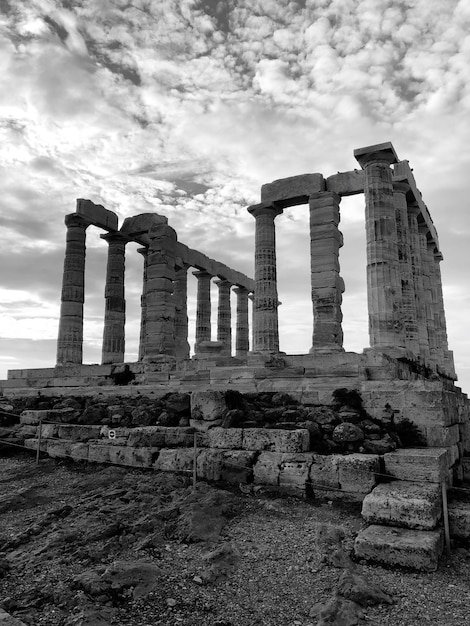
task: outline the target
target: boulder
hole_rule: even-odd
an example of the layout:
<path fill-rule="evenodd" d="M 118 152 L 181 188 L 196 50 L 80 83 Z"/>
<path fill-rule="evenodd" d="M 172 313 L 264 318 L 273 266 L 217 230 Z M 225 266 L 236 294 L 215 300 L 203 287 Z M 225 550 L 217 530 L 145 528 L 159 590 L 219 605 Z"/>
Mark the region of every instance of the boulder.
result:
<path fill-rule="evenodd" d="M 228 409 L 225 398 L 225 392 L 208 390 L 206 391 L 193 391 L 191 395 L 191 418 L 194 420 L 212 422 L 223 419 Z"/>
<path fill-rule="evenodd" d="M 343 422 L 335 427 L 332 436 L 333 441 L 337 443 L 353 443 L 360 442 L 364 440 L 364 434 L 360 427 L 354 424 L 347 422 Z"/>

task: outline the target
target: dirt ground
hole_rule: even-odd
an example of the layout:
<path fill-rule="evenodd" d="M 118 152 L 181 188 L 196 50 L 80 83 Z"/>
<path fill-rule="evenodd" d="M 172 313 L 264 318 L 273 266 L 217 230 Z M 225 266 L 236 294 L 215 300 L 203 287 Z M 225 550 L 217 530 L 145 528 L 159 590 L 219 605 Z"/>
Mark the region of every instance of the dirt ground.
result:
<path fill-rule="evenodd" d="M 356 621 L 342 622 L 346 626 L 357 623 L 381 626 L 409 626 L 413 625 L 458 626 L 470 623 L 470 553 L 463 546 L 455 547 L 450 558 L 444 557 L 437 572 L 421 573 L 358 563 L 335 563 L 336 535 L 329 530 L 341 528 L 343 554 L 348 554 L 358 531 L 363 527 L 358 505 L 346 505 L 325 500 L 308 502 L 291 497 L 283 497 L 245 486 L 229 489 L 200 482 L 194 492 L 187 478 L 143 470 L 134 470 L 43 459 L 37 469 L 32 455 L 0 452 L 0 607 L 26 624 L 50 626 L 257 626 L 312 626 L 341 623 L 318 612 L 337 590 L 346 567 L 354 569 L 391 598 L 392 604 L 382 602 L 361 608 Z"/>

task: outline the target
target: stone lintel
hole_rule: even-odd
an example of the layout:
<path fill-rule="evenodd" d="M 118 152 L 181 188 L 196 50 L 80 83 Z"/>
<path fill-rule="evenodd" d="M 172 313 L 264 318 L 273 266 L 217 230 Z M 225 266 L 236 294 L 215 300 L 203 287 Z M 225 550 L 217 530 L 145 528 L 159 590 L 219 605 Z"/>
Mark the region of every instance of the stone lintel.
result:
<path fill-rule="evenodd" d="M 363 193 L 364 191 L 364 175 L 363 171 L 354 169 L 355 170 L 344 172 L 338 172 L 337 174 L 330 176 L 326 179 L 326 190 L 331 191 L 340 196 L 348 196 Z"/>
<path fill-rule="evenodd" d="M 168 224 L 168 220 L 166 216 L 163 216 L 156 213 L 143 213 L 125 219 L 121 228 L 120 232 L 128 237 L 132 240 L 147 246 L 149 245 L 150 241 L 148 234 L 149 231 L 153 226 L 161 224 Z"/>
<path fill-rule="evenodd" d="M 384 142 L 386 143 L 377 144 L 357 149 L 354 150 L 354 156 L 363 169 L 368 163 L 376 161 L 385 161 L 390 164 L 390 165 L 399 161 L 398 157 L 391 142 Z"/>
<path fill-rule="evenodd" d="M 421 216 L 421 220 L 425 222 L 429 230 L 430 238 L 434 243 L 438 251 L 439 249 L 439 242 L 437 232 L 427 207 L 422 198 L 422 194 L 417 187 L 414 176 L 407 160 L 403 160 L 395 164 L 393 170 L 393 182 L 405 182 L 409 184 L 410 188 L 407 194 L 407 200 L 409 205 L 415 205 L 418 207 L 419 211 L 418 215 Z"/>
<path fill-rule="evenodd" d="M 108 231 L 118 231 L 118 216 L 113 212 L 105 208 L 101 205 L 98 205 L 87 199 L 77 199 L 76 213 L 83 217 L 89 223 Z"/>
<path fill-rule="evenodd" d="M 309 173 L 276 180 L 261 186 L 261 199 L 262 203 L 274 204 L 279 207 L 282 208 L 308 203 L 308 198 L 311 194 L 325 190 L 325 181 L 321 173 Z"/>

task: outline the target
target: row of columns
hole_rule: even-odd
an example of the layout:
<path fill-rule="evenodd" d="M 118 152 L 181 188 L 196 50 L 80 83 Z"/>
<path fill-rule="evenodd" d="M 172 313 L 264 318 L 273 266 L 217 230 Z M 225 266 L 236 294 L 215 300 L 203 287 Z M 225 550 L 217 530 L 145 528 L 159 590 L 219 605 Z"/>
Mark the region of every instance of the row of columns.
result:
<path fill-rule="evenodd" d="M 438 252 L 416 203 L 408 203 L 407 196 L 410 187 L 406 182 L 394 181 L 391 167 L 395 154 L 373 154 L 360 159 L 365 173 L 364 188 L 366 204 L 367 282 L 370 346 L 379 349 L 403 349 L 404 354 L 409 351 L 431 366 L 440 366 L 442 371 L 450 375 L 454 372 L 452 354 L 448 348 L 441 278 L 439 264 L 443 256 Z M 331 191 L 322 191 L 309 196 L 310 221 L 311 291 L 313 311 L 313 331 L 311 352 L 343 350 L 342 315 L 341 308 L 344 283 L 339 272 L 339 250 L 344 241 L 338 227 L 340 220 L 339 206 L 341 197 Z M 278 307 L 275 218 L 284 211 L 274 202 L 257 204 L 247 209 L 255 219 L 255 285 L 253 315 L 253 351 L 260 353 L 279 353 Z"/>
<path fill-rule="evenodd" d="M 190 266 L 176 257 L 176 233 L 166 224 L 150 230 L 150 246 L 137 249 L 143 258 L 143 283 L 141 299 L 141 321 L 138 360 L 151 361 L 166 358 L 181 360 L 189 358 L 187 299 L 187 274 Z M 65 217 L 67 231 L 57 353 L 57 365 L 81 364 L 83 356 L 83 321 L 86 244 L 86 230 L 90 223 L 77 214 L 72 214 Z M 124 361 L 125 345 L 125 323 L 126 307 L 124 286 L 125 266 L 125 247 L 130 239 L 117 231 L 100 236 L 108 243 L 108 251 L 105 290 L 105 304 L 102 363 L 120 363 Z M 232 289 L 237 294 L 235 354 L 239 357 L 246 356 L 249 349 L 248 289 L 219 277 L 215 282 L 218 288 L 217 341 L 221 343 L 220 355 L 231 356 L 232 337 L 231 324 L 232 317 L 230 296 Z M 214 276 L 203 270 L 192 272 L 197 279 L 197 299 L 195 356 L 204 350 L 204 342 L 211 342 L 211 283 Z"/>

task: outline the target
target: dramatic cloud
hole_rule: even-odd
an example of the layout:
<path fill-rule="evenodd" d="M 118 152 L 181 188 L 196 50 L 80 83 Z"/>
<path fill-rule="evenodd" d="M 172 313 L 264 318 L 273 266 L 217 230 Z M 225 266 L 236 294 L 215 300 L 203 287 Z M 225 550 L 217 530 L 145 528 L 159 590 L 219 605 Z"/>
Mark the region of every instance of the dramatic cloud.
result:
<path fill-rule="evenodd" d="M 89 198 L 116 212 L 121 219 L 143 211 L 165 214 L 183 242 L 246 273 L 252 275 L 254 222 L 245 207 L 259 201 L 260 184 L 279 178 L 307 172 L 336 173 L 354 168 L 353 148 L 391 140 L 401 158 L 409 160 L 437 228 L 445 260 L 442 265 L 450 341 L 464 389 L 470 390 L 470 347 L 464 314 L 469 297 L 464 253 L 470 229 L 470 215 L 466 209 L 470 146 L 470 8 L 467 0 L 101 0 L 29 0 L 5 0 L 0 11 L 0 230 L 2 362 L 6 368 L 53 365 L 65 232 L 63 216 L 74 211 L 76 198 Z M 309 300 L 308 212 L 305 206 L 289 210 L 277 220 L 281 333 L 282 348 L 288 352 L 308 352 L 311 340 L 311 304 Z M 343 199 L 341 226 L 346 239 L 341 258 L 346 287 L 344 298 L 345 348 L 359 350 L 367 344 L 363 197 Z M 106 246 L 95 229 L 90 228 L 87 240 L 86 360 L 100 360 Z M 136 357 L 142 260 L 129 245 L 127 257 L 128 359 Z"/>

